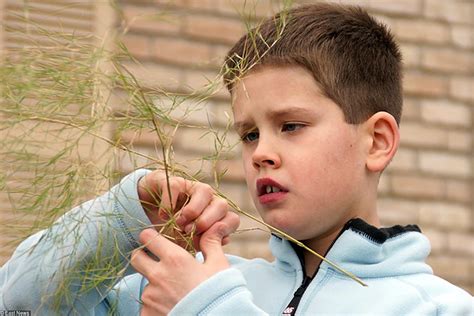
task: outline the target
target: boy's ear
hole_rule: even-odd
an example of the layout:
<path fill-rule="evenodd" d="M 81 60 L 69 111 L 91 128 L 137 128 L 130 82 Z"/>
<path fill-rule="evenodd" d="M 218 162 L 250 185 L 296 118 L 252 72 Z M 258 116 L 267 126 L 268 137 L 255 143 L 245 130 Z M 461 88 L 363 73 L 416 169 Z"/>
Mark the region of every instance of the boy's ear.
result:
<path fill-rule="evenodd" d="M 390 114 L 386 112 L 377 112 L 368 119 L 364 124 L 366 128 L 367 135 L 369 138 L 366 161 L 366 165 L 369 170 L 373 172 L 380 172 L 385 169 L 395 154 L 398 148 L 400 138 L 398 125 L 394 117 Z"/>

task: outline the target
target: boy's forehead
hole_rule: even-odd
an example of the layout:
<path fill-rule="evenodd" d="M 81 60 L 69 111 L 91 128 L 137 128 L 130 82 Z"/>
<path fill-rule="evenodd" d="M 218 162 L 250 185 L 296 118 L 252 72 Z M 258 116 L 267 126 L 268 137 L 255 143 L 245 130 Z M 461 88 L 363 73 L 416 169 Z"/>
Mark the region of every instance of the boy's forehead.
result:
<path fill-rule="evenodd" d="M 302 66 L 289 64 L 291 65 L 271 65 L 257 66 L 236 79 L 231 92 L 231 98 L 233 101 L 238 97 L 244 96 L 248 98 L 249 96 L 249 91 L 263 93 L 270 89 L 274 92 L 283 91 L 287 91 L 304 84 L 316 92 L 322 94 L 319 84 L 316 81 L 312 73 Z"/>
<path fill-rule="evenodd" d="M 317 98 L 325 98 L 325 97 L 311 73 L 301 66 L 289 65 L 284 66 L 261 66 L 250 71 L 236 81 L 231 91 L 231 104 L 234 114 L 239 111 L 240 105 L 249 103 L 255 106 L 264 103 L 272 103 L 271 109 L 276 112 L 287 111 L 285 108 L 303 103 L 311 102 Z"/>

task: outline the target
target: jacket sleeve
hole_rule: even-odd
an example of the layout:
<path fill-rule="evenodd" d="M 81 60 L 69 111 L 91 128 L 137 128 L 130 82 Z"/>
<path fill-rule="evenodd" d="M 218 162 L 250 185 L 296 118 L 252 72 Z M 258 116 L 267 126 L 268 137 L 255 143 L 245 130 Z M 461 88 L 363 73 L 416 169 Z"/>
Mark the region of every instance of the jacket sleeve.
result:
<path fill-rule="evenodd" d="M 30 310 L 35 314 L 48 315 L 93 314 L 100 304 L 107 304 L 104 300 L 110 290 L 118 280 L 133 272 L 128 263 L 129 253 L 138 246 L 138 234 L 142 229 L 151 224 L 141 206 L 136 189 L 138 180 L 149 171 L 145 170 L 138 170 L 126 177 L 117 185 L 102 196 L 78 206 L 58 219 L 52 226 L 31 236 L 20 244 L 9 261 L 0 270 L 0 310 Z"/>
<path fill-rule="evenodd" d="M 269 315 L 258 307 L 253 301 L 252 295 L 248 288 L 245 280 L 241 271 L 235 268 L 230 268 L 216 274 L 209 279 L 202 283 L 185 296 L 170 312 L 169 316 L 200 315 Z"/>

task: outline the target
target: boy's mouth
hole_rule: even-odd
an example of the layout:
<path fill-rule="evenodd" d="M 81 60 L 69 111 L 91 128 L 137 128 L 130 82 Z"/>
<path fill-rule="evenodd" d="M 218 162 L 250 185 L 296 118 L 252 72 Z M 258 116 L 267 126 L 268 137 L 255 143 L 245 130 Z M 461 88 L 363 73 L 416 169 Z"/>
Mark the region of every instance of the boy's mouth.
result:
<path fill-rule="evenodd" d="M 261 203 L 264 204 L 280 201 L 288 191 L 288 190 L 277 182 L 269 178 L 263 178 L 257 180 L 256 184 L 257 190 L 257 194 Z"/>

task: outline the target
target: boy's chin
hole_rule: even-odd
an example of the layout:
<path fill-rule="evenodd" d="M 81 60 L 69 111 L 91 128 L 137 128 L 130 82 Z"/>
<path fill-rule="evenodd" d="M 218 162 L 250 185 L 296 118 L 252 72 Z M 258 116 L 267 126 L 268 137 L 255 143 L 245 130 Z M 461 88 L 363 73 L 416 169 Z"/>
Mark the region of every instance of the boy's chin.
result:
<path fill-rule="evenodd" d="M 298 240 L 302 240 L 307 239 L 308 235 L 311 235 L 309 234 L 305 234 L 304 231 L 304 227 L 302 227 L 301 223 L 295 222 L 294 224 L 293 221 L 295 219 L 289 220 L 276 220 L 272 218 L 268 218 L 265 222 L 270 225 L 274 227 L 293 238 Z"/>
<path fill-rule="evenodd" d="M 267 223 L 278 229 L 286 234 L 290 237 L 302 242 L 309 241 L 313 241 L 322 240 L 333 235 L 333 230 L 317 224 L 313 223 L 298 221 L 298 219 L 296 218 L 287 219 L 286 221 L 282 220 L 275 221 L 274 219 L 268 217 Z"/>

